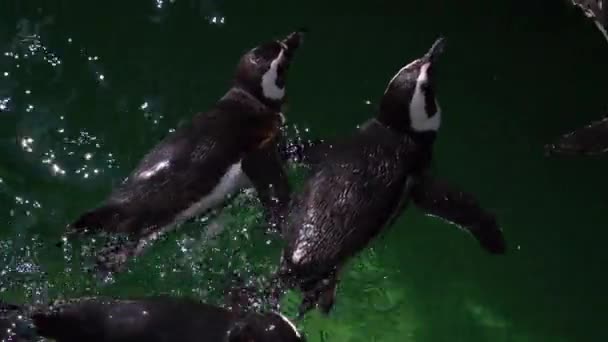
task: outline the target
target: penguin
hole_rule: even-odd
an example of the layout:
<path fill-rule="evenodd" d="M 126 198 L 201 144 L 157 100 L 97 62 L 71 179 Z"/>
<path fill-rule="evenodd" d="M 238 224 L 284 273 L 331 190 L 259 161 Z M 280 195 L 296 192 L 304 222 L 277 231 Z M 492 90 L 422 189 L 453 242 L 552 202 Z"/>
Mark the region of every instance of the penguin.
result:
<path fill-rule="evenodd" d="M 577 155 L 598 155 L 608 152 L 608 115 L 603 118 L 593 122 L 583 127 L 563 135 L 553 143 L 545 144 L 545 152 L 547 156 L 560 155 L 568 155 L 572 156 Z"/>
<path fill-rule="evenodd" d="M 506 250 L 506 243 L 495 215 L 483 209 L 474 196 L 430 175 L 433 145 L 441 123 L 441 111 L 435 95 L 434 67 L 444 48 L 444 38 L 438 38 L 426 54 L 401 68 L 388 83 L 376 116 L 363 124 L 349 137 L 314 148 L 314 164 L 301 192 L 294 195 L 289 207 L 284 227 L 285 242 L 279 267 L 265 289 L 271 306 L 277 307 L 281 297 L 288 289 L 297 288 L 304 294 L 299 310 L 300 318 L 317 305 L 323 313 L 328 314 L 333 306 L 339 273 L 347 261 L 366 247 L 385 227 L 389 227 L 411 202 L 429 215 L 438 217 L 455 225 L 474 236 L 485 250 L 492 254 L 503 254 Z"/>
<path fill-rule="evenodd" d="M 38 337 L 50 338 L 57 342 L 162 342 L 171 341 L 194 342 L 305 342 L 306 339 L 289 319 L 277 312 L 260 313 L 252 312 L 237 312 L 200 302 L 193 299 L 164 296 L 157 296 L 133 299 L 120 299 L 97 297 L 88 297 L 59 301 L 42 308 L 13 308 L 13 312 L 0 310 L 0 327 L 8 327 L 0 331 L 0 342 L 14 342 L 39 341 Z"/>
<path fill-rule="evenodd" d="M 140 255 L 152 242 L 181 223 L 218 207 L 228 198 L 244 188 L 253 187 L 265 208 L 271 227 L 277 226 L 290 197 L 290 188 L 277 147 L 284 118 L 281 108 L 285 100 L 287 74 L 295 53 L 302 42 L 305 30 L 289 33 L 284 39 L 267 42 L 250 50 L 242 56 L 236 68 L 232 86 L 227 92 L 209 111 L 196 114 L 189 124 L 182 126 L 164 139 L 148 152 L 125 180 L 115 188 L 103 203 L 79 217 L 67 227 L 67 237 L 85 233 L 103 232 L 127 237 L 127 242 L 106 246 L 97 257 L 97 271 L 105 274 L 122 271 L 130 258 Z"/>
<path fill-rule="evenodd" d="M 608 115 L 603 118 L 590 123 L 584 127 L 578 129 L 563 135 L 554 142 L 544 146 L 546 156 L 563 155 L 596 155 L 608 152 Z M 604 0 L 569 0 L 571 4 L 582 9 L 585 16 L 593 20 L 597 27 L 604 36 L 608 43 L 608 3 Z"/>
<path fill-rule="evenodd" d="M 608 43 L 608 3 L 604 0 L 569 0 L 571 4 L 575 6 L 580 8 L 584 13 L 586 17 L 590 18 L 594 22 L 596 26 L 603 35 Z"/>

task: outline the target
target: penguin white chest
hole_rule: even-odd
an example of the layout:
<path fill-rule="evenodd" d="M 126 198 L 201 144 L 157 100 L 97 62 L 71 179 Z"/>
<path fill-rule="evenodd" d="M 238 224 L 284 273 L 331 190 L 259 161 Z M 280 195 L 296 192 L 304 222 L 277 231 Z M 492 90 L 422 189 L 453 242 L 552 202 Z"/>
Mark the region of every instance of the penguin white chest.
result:
<path fill-rule="evenodd" d="M 177 220 L 186 220 L 192 217 L 197 216 L 212 208 L 222 204 L 228 197 L 233 195 L 242 189 L 250 186 L 250 182 L 242 169 L 241 161 L 229 166 L 214 188 L 207 194 L 198 201 L 183 211 L 178 216 Z"/>

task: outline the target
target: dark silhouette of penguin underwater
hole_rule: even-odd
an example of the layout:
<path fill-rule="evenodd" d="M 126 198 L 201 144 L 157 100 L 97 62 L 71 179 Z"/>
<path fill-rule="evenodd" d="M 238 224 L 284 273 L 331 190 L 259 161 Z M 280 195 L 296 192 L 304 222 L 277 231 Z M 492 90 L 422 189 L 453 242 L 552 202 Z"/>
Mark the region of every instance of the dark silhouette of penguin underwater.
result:
<path fill-rule="evenodd" d="M 195 115 L 189 125 L 183 126 L 164 139 L 149 152 L 121 185 L 114 189 L 107 199 L 98 207 L 84 214 L 68 226 L 68 234 L 102 232 L 113 234 L 120 233 L 128 236 L 128 241 L 115 246 L 109 246 L 99 254 L 97 262 L 98 271 L 102 273 L 121 271 L 129 258 L 141 254 L 146 247 L 164 233 L 174 228 L 179 224 L 219 206 L 229 197 L 245 187 L 253 186 L 266 210 L 271 227 L 278 225 L 283 211 L 289 200 L 290 188 L 277 147 L 281 126 L 284 120 L 281 108 L 285 99 L 286 77 L 295 52 L 301 44 L 304 30 L 289 34 L 285 39 L 265 43 L 248 51 L 240 60 L 237 67 L 232 87 L 209 111 Z"/>
<path fill-rule="evenodd" d="M 58 342 L 167 342 L 171 341 L 190 342 L 306 342 L 305 337 L 300 334 L 292 322 L 279 313 L 262 313 L 233 311 L 199 302 L 191 299 L 161 296 L 136 299 L 82 298 L 58 302 L 43 308 L 19 308 L 13 305 L 9 308 L 0 309 L 0 341 L 7 342 L 39 341 L 38 336 L 52 339 Z"/>
<path fill-rule="evenodd" d="M 568 155 L 572 156 L 579 155 L 596 155 L 608 152 L 608 115 L 603 118 L 593 122 L 583 127 L 563 135 L 557 139 L 552 143 L 545 145 L 545 153 L 547 156 L 556 155 Z M 582 9 L 584 14 L 593 21 L 604 36 L 608 43 L 608 3 L 604 0 L 569 0 L 572 4 Z"/>
<path fill-rule="evenodd" d="M 410 63 L 397 72 L 387 86 L 376 117 L 366 122 L 350 137 L 339 142 L 317 147 L 311 173 L 300 193 L 295 194 L 289 209 L 284 228 L 286 244 L 281 259 L 281 265 L 267 289 L 271 304 L 277 306 L 284 291 L 298 287 L 304 297 L 299 310 L 301 316 L 317 305 L 327 314 L 333 306 L 339 272 L 348 259 L 359 252 L 386 227 L 390 226 L 411 201 L 429 215 L 436 216 L 454 224 L 474 236 L 485 250 L 493 254 L 503 254 L 506 249 L 506 243 L 494 215 L 482 209 L 473 196 L 431 176 L 429 171 L 433 146 L 441 120 L 441 112 L 435 96 L 434 66 L 444 47 L 444 39 L 438 39 L 424 56 Z"/>
<path fill-rule="evenodd" d="M 550 144 L 545 145 L 545 151 L 547 156 L 558 155 L 567 155 L 572 156 L 585 155 L 589 156 L 602 154 L 608 152 L 608 115 L 602 119 L 591 123 L 586 126 L 563 135 L 554 142 Z"/>
<path fill-rule="evenodd" d="M 608 4 L 606 0 L 569 0 L 570 3 L 575 6 L 580 8 L 582 10 L 586 17 L 590 18 L 595 24 L 608 43 Z"/>

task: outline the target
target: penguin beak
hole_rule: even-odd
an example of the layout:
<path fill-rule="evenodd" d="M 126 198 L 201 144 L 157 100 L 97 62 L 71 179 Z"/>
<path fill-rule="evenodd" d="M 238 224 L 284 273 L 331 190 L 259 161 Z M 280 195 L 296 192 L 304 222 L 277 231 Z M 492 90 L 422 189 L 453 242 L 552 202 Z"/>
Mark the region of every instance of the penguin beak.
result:
<path fill-rule="evenodd" d="M 445 38 L 441 37 L 440 36 L 433 44 L 429 50 L 425 55 L 423 58 L 423 60 L 431 63 L 435 63 L 438 57 L 443 53 L 445 46 Z"/>
<path fill-rule="evenodd" d="M 291 53 L 294 51 L 302 44 L 304 35 L 308 31 L 305 29 L 300 29 L 300 30 L 292 32 L 285 38 L 281 41 L 287 48 L 289 53 Z"/>

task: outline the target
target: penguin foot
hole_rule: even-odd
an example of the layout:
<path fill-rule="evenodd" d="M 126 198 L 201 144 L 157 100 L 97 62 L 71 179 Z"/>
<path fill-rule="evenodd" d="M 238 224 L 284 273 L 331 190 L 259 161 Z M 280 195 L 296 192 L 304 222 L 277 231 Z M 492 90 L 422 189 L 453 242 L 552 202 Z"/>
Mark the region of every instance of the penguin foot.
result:
<path fill-rule="evenodd" d="M 298 311 L 298 319 L 302 319 L 304 315 L 315 307 L 318 307 L 324 315 L 328 315 L 331 311 L 335 303 L 337 284 L 337 278 L 335 274 L 332 275 L 319 281 L 313 288 L 304 292 L 304 297 Z"/>

